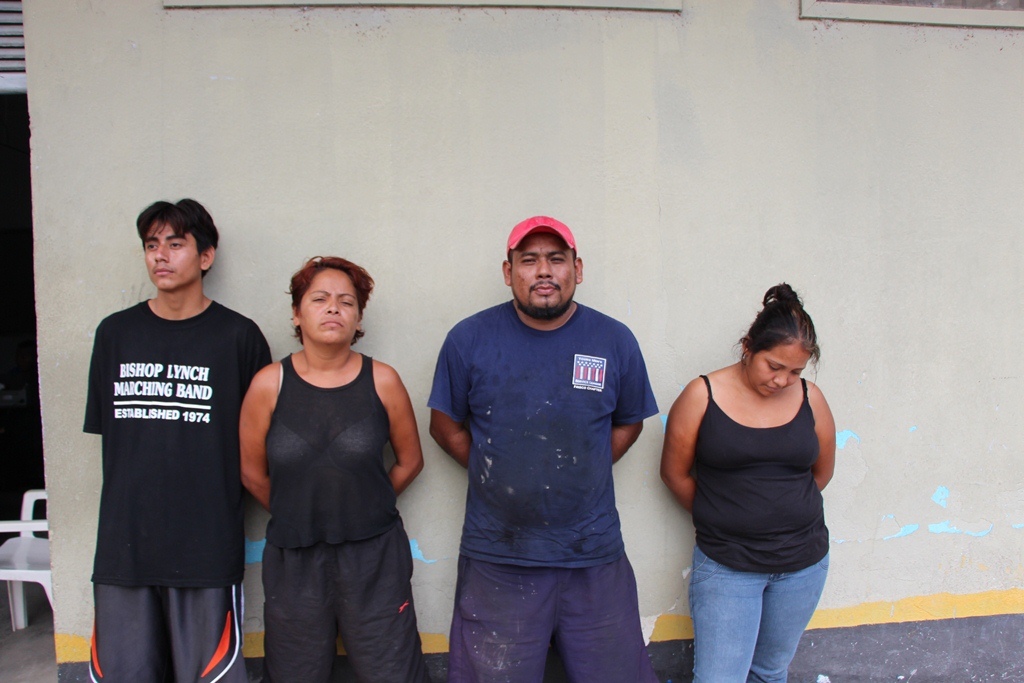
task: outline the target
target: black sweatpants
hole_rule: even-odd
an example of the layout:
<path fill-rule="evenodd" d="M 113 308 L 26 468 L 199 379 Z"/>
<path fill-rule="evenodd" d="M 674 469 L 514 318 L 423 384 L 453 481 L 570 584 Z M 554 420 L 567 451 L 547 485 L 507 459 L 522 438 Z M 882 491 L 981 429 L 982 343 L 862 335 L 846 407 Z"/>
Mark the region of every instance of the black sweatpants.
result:
<path fill-rule="evenodd" d="M 265 683 L 327 683 L 336 655 L 336 639 L 340 635 L 347 655 L 361 683 L 429 683 L 421 649 L 411 588 L 412 558 L 408 539 L 400 520 L 391 530 L 370 539 L 336 544 L 321 543 L 305 548 L 281 549 L 268 542 L 263 555 L 263 579 L 265 598 Z"/>

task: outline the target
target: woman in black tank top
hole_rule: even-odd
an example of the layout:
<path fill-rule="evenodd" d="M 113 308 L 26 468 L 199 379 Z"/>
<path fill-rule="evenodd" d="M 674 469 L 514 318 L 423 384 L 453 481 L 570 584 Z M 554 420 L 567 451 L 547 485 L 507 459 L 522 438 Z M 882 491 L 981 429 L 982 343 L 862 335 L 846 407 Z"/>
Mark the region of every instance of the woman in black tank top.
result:
<path fill-rule="evenodd" d="M 691 381 L 685 388 L 669 412 L 661 465 L 662 480 L 692 516 L 697 535 L 689 595 L 695 634 L 694 683 L 744 683 L 749 680 L 783 683 L 801 636 L 814 611 L 823 588 L 828 566 L 828 536 L 820 492 L 833 476 L 835 445 L 834 419 L 820 390 L 799 376 L 809 362 L 816 362 L 820 354 L 812 321 L 791 286 L 782 283 L 765 293 L 763 308 L 741 341 L 741 361 Z"/>
<path fill-rule="evenodd" d="M 413 409 L 406 389 L 394 369 L 351 350 L 362 334 L 362 313 L 374 284 L 363 268 L 338 257 L 317 257 L 292 276 L 293 326 L 303 349 L 257 373 L 244 400 L 240 424 L 243 484 L 270 513 L 262 567 L 264 591 L 264 682 L 328 683 L 335 663 L 337 637 L 341 636 L 348 659 L 361 683 L 426 683 L 428 679 L 422 655 L 411 588 L 412 553 L 396 505 L 396 498 L 422 470 L 423 460 Z M 391 442 L 396 462 L 386 469 L 383 457 L 385 444 Z"/>

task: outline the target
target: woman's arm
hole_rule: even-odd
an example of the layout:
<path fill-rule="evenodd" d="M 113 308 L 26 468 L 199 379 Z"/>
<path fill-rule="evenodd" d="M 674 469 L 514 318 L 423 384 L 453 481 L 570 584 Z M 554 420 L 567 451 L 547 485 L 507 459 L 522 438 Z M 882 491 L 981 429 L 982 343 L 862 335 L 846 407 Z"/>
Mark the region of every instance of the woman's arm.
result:
<path fill-rule="evenodd" d="M 708 393 L 703 379 L 697 378 L 690 382 L 673 404 L 668 416 L 661 462 L 661 474 L 662 480 L 685 509 L 692 512 L 697 483 L 692 471 L 695 457 L 695 446 L 700 425 L 708 404 Z"/>
<path fill-rule="evenodd" d="M 374 380 L 377 392 L 387 412 L 390 424 L 390 440 L 396 459 L 388 474 L 396 494 L 402 493 L 423 469 L 423 456 L 413 407 L 407 391 L 398 374 L 393 368 L 383 363 L 373 361 Z"/>
<path fill-rule="evenodd" d="M 239 428 L 241 461 L 241 477 L 243 485 L 263 507 L 269 510 L 270 483 L 266 451 L 266 437 L 276 404 L 278 394 L 281 368 L 280 363 L 272 363 L 258 372 L 253 379 L 242 403 Z"/>
<path fill-rule="evenodd" d="M 819 490 L 823 490 L 832 478 L 835 465 L 836 436 L 834 419 L 830 409 L 821 391 L 815 384 L 808 382 L 808 397 L 815 422 L 815 432 L 819 441 L 819 454 L 818 458 L 812 467 L 812 473 Z"/>

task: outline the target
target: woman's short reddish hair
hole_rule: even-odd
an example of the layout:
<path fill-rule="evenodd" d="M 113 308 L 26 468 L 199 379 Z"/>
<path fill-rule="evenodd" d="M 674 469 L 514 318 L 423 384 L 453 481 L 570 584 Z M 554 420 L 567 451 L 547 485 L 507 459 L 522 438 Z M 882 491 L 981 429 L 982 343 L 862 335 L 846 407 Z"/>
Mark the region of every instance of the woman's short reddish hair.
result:
<path fill-rule="evenodd" d="M 361 267 L 341 257 L 327 256 L 317 256 L 308 260 L 301 269 L 292 276 L 289 291 L 292 298 L 292 305 L 294 310 L 299 310 L 301 301 L 317 274 L 326 269 L 334 269 L 345 273 L 351 280 L 355 288 L 359 313 L 361 315 L 368 301 L 374 286 L 374 281 L 367 271 Z M 353 344 L 364 335 L 363 329 L 358 329 L 353 339 Z M 302 343 L 302 332 L 296 325 L 294 329 L 296 338 Z"/>

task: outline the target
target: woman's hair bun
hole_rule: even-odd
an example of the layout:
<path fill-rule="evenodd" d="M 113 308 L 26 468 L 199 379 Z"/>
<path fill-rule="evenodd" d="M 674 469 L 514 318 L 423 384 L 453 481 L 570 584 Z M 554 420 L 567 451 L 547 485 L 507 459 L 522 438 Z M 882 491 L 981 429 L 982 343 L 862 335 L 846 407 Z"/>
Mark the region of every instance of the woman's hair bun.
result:
<path fill-rule="evenodd" d="M 763 298 L 763 305 L 767 307 L 770 304 L 776 302 L 785 304 L 794 303 L 802 305 L 800 298 L 790 285 L 786 283 L 781 283 L 768 289 Z"/>
<path fill-rule="evenodd" d="M 802 302 L 793 288 L 788 283 L 781 283 L 768 289 L 763 298 L 763 308 L 757 315 L 747 333 L 740 341 L 745 354 L 755 354 L 782 344 L 799 342 L 810 355 L 810 360 L 817 362 L 820 354 L 815 331 L 811 318 L 803 308 Z"/>

